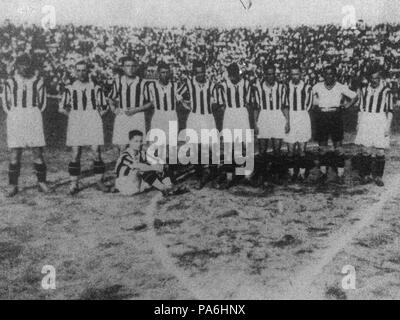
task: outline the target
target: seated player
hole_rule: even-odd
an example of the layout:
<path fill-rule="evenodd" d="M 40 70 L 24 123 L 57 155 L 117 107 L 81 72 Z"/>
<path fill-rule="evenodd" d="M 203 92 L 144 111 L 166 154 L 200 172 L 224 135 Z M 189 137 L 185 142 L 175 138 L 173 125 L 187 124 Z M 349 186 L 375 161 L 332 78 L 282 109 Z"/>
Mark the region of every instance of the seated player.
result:
<path fill-rule="evenodd" d="M 359 162 L 359 172 L 361 179 L 361 183 L 364 184 L 375 181 L 376 185 L 381 186 L 385 185 L 382 180 L 384 171 L 385 161 L 385 149 L 389 148 L 390 140 L 390 131 L 393 115 L 393 96 L 390 88 L 385 85 L 382 76 L 382 70 L 378 67 L 374 67 L 370 72 L 370 77 L 368 86 L 362 89 L 362 97 L 359 115 L 359 122 L 355 144 L 362 146 L 362 155 Z"/>
<path fill-rule="evenodd" d="M 174 195 L 182 193 L 187 190 L 184 188 L 174 188 L 169 177 L 165 176 L 164 166 L 159 164 L 150 165 L 146 159 L 146 153 L 143 149 L 143 133 L 138 130 L 129 131 L 129 147 L 123 152 L 121 154 L 116 164 L 116 187 L 119 192 L 124 195 L 133 195 L 142 192 L 152 186 L 162 192 L 164 196 Z"/>

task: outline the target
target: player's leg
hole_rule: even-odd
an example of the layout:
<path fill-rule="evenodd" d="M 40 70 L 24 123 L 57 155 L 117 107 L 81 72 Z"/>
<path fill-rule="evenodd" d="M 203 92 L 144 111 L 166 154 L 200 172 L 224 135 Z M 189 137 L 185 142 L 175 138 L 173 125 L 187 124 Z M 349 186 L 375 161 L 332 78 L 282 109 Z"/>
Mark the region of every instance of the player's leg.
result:
<path fill-rule="evenodd" d="M 222 162 L 221 170 L 222 172 L 221 179 L 218 180 L 220 180 L 217 184 L 217 188 L 222 189 L 227 189 L 233 185 L 235 168 L 234 155 L 234 144 L 230 142 L 224 141 L 223 144 L 223 154 L 221 158 Z"/>
<path fill-rule="evenodd" d="M 258 140 L 259 154 L 261 155 L 265 155 L 267 153 L 268 147 L 268 139 L 264 139 L 260 138 Z"/>
<path fill-rule="evenodd" d="M 376 185 L 381 187 L 384 186 L 382 179 L 384 173 L 385 165 L 385 149 L 380 148 L 375 150 L 375 157 L 373 158 L 372 167 L 372 175 Z"/>
<path fill-rule="evenodd" d="M 268 153 L 269 139 L 260 138 L 258 139 L 259 153 L 255 157 L 255 164 L 253 180 L 255 187 L 259 187 L 264 186 L 264 184 L 267 180 L 268 174 L 269 174 L 272 157 Z"/>
<path fill-rule="evenodd" d="M 310 171 L 314 166 L 314 159 L 312 155 L 308 153 L 307 152 L 307 142 L 303 142 L 305 143 L 299 143 L 299 153 L 300 151 L 299 158 L 299 178 L 302 182 L 303 181 L 308 177 Z"/>
<path fill-rule="evenodd" d="M 320 172 L 319 183 L 325 183 L 327 179 L 328 168 L 330 163 L 330 157 L 329 152 L 328 141 L 326 140 L 322 140 L 318 142 L 319 146 L 318 156 L 319 160 L 319 168 Z"/>
<path fill-rule="evenodd" d="M 372 181 L 371 172 L 372 174 L 372 150 L 369 148 L 362 146 L 361 149 L 361 153 L 360 151 L 358 155 L 356 155 L 357 159 L 356 158 L 360 180 L 361 184 L 366 184 Z"/>
<path fill-rule="evenodd" d="M 50 190 L 47 185 L 47 169 L 46 164 L 44 160 L 43 153 L 43 148 L 37 147 L 39 148 L 34 148 L 32 149 L 34 158 L 34 168 L 37 178 L 39 192 L 48 193 L 51 191 Z"/>
<path fill-rule="evenodd" d="M 77 146 L 73 146 L 72 149 L 72 154 L 71 161 L 68 166 L 68 169 L 70 177 L 70 182 L 71 180 L 69 194 L 73 195 L 80 191 L 79 190 L 79 179 L 81 172 L 81 159 L 82 147 Z"/>
<path fill-rule="evenodd" d="M 205 186 L 206 182 L 206 177 L 205 166 L 202 164 L 201 159 L 202 146 L 201 143 L 200 143 L 193 146 L 195 154 L 197 154 L 197 164 L 193 165 L 195 166 L 195 171 L 197 180 L 195 185 L 195 189 L 199 190 L 203 188 Z"/>
<path fill-rule="evenodd" d="M 142 179 L 146 184 L 155 188 L 163 193 L 163 195 L 168 195 L 172 194 L 171 191 L 173 191 L 173 185 L 169 182 L 163 180 L 163 182 L 161 179 L 158 173 L 154 171 L 145 171 L 147 172 L 142 172 L 141 171 L 140 176 Z"/>
<path fill-rule="evenodd" d="M 142 179 L 140 175 L 138 170 L 132 170 L 127 176 L 123 176 L 117 177 L 115 184 L 115 185 L 117 189 L 122 195 L 131 196 L 140 192 L 141 190 Z"/>
<path fill-rule="evenodd" d="M 271 138 L 272 150 L 272 152 L 270 169 L 270 173 L 274 182 L 277 183 L 279 182 L 279 175 L 280 167 L 282 160 L 281 155 L 282 139 Z"/>
<path fill-rule="evenodd" d="M 293 181 L 296 179 L 295 173 L 296 161 L 296 143 L 287 143 L 287 150 L 288 152 L 287 157 L 287 161 L 289 177 L 290 180 Z"/>
<path fill-rule="evenodd" d="M 344 151 L 342 145 L 342 141 L 333 141 L 334 149 L 334 153 L 333 157 L 332 162 L 334 168 L 337 173 L 337 183 L 342 184 L 344 184 L 344 176 L 345 162 L 345 158 Z"/>
<path fill-rule="evenodd" d="M 21 159 L 23 149 L 21 148 L 12 148 L 10 151 L 10 160 L 8 172 L 9 182 L 9 189 L 7 192 L 7 197 L 11 197 L 15 196 L 18 192 L 18 180 L 20 175 Z"/>
<path fill-rule="evenodd" d="M 167 175 L 171 180 L 174 184 L 176 180 L 175 173 L 176 167 L 177 167 L 175 163 L 172 163 L 172 157 L 174 157 L 174 155 L 177 155 L 177 148 L 176 146 L 172 146 L 166 145 L 164 150 L 162 151 L 165 152 L 165 171 Z M 163 156 L 162 159 L 164 159 Z"/>
<path fill-rule="evenodd" d="M 105 170 L 106 168 L 101 156 L 101 147 L 99 146 L 92 146 L 91 149 L 91 155 L 93 163 L 93 172 L 96 178 L 97 182 L 96 181 L 97 189 L 104 192 L 109 192 L 109 188 L 104 184 L 104 178 Z"/>
<path fill-rule="evenodd" d="M 272 146 L 274 155 L 280 156 L 282 147 L 283 141 L 283 139 L 280 139 L 272 138 Z"/>
<path fill-rule="evenodd" d="M 333 142 L 334 148 L 334 153 L 332 161 L 332 165 L 337 173 L 337 182 L 343 185 L 344 181 L 344 177 L 345 157 L 343 147 L 344 131 L 342 115 L 342 111 L 337 111 L 339 112 L 332 113 L 331 130 L 331 137 Z"/>
<path fill-rule="evenodd" d="M 316 139 L 318 142 L 319 147 L 318 154 L 319 165 L 320 175 L 317 181 L 321 184 L 324 184 L 327 180 L 328 167 L 330 163 L 330 155 L 328 146 L 328 142 L 330 133 L 330 122 L 329 113 L 321 112 L 317 114 L 316 125 Z"/>

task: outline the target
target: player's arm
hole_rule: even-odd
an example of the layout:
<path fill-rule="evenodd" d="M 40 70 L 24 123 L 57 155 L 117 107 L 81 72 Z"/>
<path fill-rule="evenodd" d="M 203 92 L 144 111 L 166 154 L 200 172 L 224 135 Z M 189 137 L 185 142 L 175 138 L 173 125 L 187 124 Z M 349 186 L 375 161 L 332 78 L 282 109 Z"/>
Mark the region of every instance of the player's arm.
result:
<path fill-rule="evenodd" d="M 4 112 L 8 114 L 9 112 L 8 106 L 9 106 L 8 96 L 8 92 L 10 92 L 8 88 L 8 83 L 2 80 L 0 80 L 0 103 L 4 111 Z"/>
<path fill-rule="evenodd" d="M 187 82 L 186 82 L 178 89 L 177 94 L 177 101 L 181 103 L 184 108 L 190 111 L 191 111 L 190 100 L 190 95 Z"/>
<path fill-rule="evenodd" d="M 125 111 L 125 113 L 127 116 L 131 116 L 137 113 L 141 112 L 145 112 L 153 108 L 154 108 L 154 104 L 153 100 L 152 100 L 149 95 L 147 102 L 146 99 L 146 91 L 148 87 L 149 84 L 147 84 L 143 86 L 142 93 L 143 101 L 142 99 L 142 104 L 140 107 L 134 108 L 130 108 L 129 110 Z"/>
<path fill-rule="evenodd" d="M 71 93 L 69 89 L 70 88 L 65 88 L 61 100 L 59 104 L 58 112 L 67 116 L 69 116 L 69 114 L 71 110 Z"/>
<path fill-rule="evenodd" d="M 162 172 L 164 170 L 164 166 L 160 164 L 148 165 L 150 164 L 144 163 L 134 163 L 130 165 L 131 169 L 136 169 L 143 172 L 154 171 Z"/>
<path fill-rule="evenodd" d="M 109 109 L 109 107 L 103 90 L 100 86 L 96 86 L 95 88 L 96 96 L 96 107 L 102 117 L 105 113 L 107 113 Z"/>
<path fill-rule="evenodd" d="M 47 106 L 47 91 L 43 79 L 41 79 L 38 84 L 37 95 L 39 110 L 40 108 L 41 112 L 44 112 Z"/>
<path fill-rule="evenodd" d="M 313 90 L 312 86 L 309 86 L 307 89 L 307 95 L 306 106 L 306 110 L 309 111 L 311 110 L 313 106 L 313 102 L 314 98 Z"/>
<path fill-rule="evenodd" d="M 119 93 L 118 87 L 117 80 L 114 79 L 111 90 L 106 98 L 106 100 L 110 109 L 114 114 L 118 114 L 120 113 L 119 102 L 119 96 L 118 91 Z"/>
<path fill-rule="evenodd" d="M 351 90 L 346 86 L 344 89 L 344 91 L 342 93 L 344 96 L 350 99 L 343 107 L 345 109 L 351 108 L 352 106 L 356 104 L 359 99 L 359 95 L 355 92 Z"/>
<path fill-rule="evenodd" d="M 285 133 L 289 133 L 290 131 L 290 119 L 289 104 L 287 92 L 286 87 L 283 87 L 282 90 L 282 106 L 281 110 L 286 120 L 285 129 Z"/>
<path fill-rule="evenodd" d="M 256 134 L 258 134 L 258 131 L 259 129 L 257 124 L 258 122 L 261 106 L 260 103 L 260 94 L 256 86 L 254 85 L 252 85 L 250 90 L 249 101 L 251 103 L 253 112 L 252 113 L 254 124 L 254 129 Z"/>
<path fill-rule="evenodd" d="M 318 110 L 320 108 L 319 97 L 318 91 L 315 84 L 315 86 L 312 89 L 312 98 L 311 109 L 316 110 Z"/>
<path fill-rule="evenodd" d="M 140 112 L 144 112 L 153 108 L 154 106 L 153 102 L 151 101 L 146 103 L 145 103 L 140 107 L 136 108 L 132 108 L 126 111 L 125 110 L 125 114 L 128 116 L 131 116 L 135 114 Z"/>
<path fill-rule="evenodd" d="M 386 124 L 385 132 L 385 136 L 389 136 L 393 118 L 393 95 L 392 91 L 389 91 L 386 96 L 385 111 L 387 119 Z"/>

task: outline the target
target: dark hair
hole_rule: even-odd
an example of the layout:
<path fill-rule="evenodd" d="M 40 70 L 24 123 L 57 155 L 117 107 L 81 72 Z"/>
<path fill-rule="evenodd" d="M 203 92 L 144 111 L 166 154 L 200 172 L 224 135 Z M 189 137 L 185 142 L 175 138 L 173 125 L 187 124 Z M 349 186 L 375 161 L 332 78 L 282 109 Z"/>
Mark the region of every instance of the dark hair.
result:
<path fill-rule="evenodd" d="M 237 63 L 233 63 L 231 64 L 227 67 L 227 71 L 229 76 L 238 76 L 240 72 L 240 71 L 239 67 Z"/>
<path fill-rule="evenodd" d="M 296 63 L 293 63 L 289 65 L 289 70 L 297 70 L 297 69 L 301 71 L 301 67 L 300 65 Z"/>
<path fill-rule="evenodd" d="M 264 64 L 263 68 L 263 72 L 265 73 L 269 70 L 274 70 L 272 71 L 276 72 L 276 68 L 274 64 L 270 62 L 265 64 Z"/>
<path fill-rule="evenodd" d="M 30 66 L 28 67 L 32 66 L 32 59 L 26 54 L 24 54 L 16 58 L 16 65 L 19 65 Z"/>
<path fill-rule="evenodd" d="M 136 63 L 137 63 L 136 59 L 134 57 L 130 56 L 125 56 L 121 58 L 120 57 L 120 61 L 119 59 L 121 65 L 123 65 L 126 63 L 124 62 L 130 61 Z"/>
<path fill-rule="evenodd" d="M 378 73 L 379 73 L 380 76 L 383 76 L 384 72 L 384 70 L 381 66 L 377 65 L 372 65 L 374 66 L 370 66 L 367 72 L 368 77 L 371 77 L 373 74 Z"/>
<path fill-rule="evenodd" d="M 130 131 L 128 135 L 130 141 L 133 137 L 138 136 L 143 136 L 143 133 L 139 130 L 134 130 Z"/>
<path fill-rule="evenodd" d="M 323 70 L 325 74 L 328 70 L 329 70 L 333 71 L 332 72 L 335 76 L 337 75 L 337 71 L 336 67 L 332 64 L 330 64 L 326 66 L 325 67 Z"/>
<path fill-rule="evenodd" d="M 198 69 L 196 68 L 200 68 L 205 69 L 205 65 L 204 62 L 203 62 L 199 60 L 195 60 L 193 63 L 193 70 Z"/>
<path fill-rule="evenodd" d="M 164 69 L 168 69 L 168 70 L 170 69 L 169 64 L 165 63 L 167 62 L 161 61 L 158 63 L 157 69 L 159 70 Z"/>
<path fill-rule="evenodd" d="M 89 67 L 88 61 L 87 63 L 85 60 L 80 60 L 74 64 L 76 65 L 74 66 L 83 65 L 85 65 L 88 69 Z"/>

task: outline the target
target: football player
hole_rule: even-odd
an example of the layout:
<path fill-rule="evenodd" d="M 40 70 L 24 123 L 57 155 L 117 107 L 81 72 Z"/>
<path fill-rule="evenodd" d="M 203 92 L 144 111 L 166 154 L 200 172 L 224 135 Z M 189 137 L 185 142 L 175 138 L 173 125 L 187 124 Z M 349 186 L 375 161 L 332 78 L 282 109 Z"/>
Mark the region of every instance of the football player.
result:
<path fill-rule="evenodd" d="M 369 73 L 369 81 L 368 86 L 361 89 L 361 102 L 358 123 L 358 129 L 355 141 L 355 144 L 362 146 L 362 155 L 359 166 L 359 173 L 363 184 L 373 181 L 379 186 L 384 186 L 382 179 L 385 166 L 385 150 L 389 148 L 390 140 L 390 130 L 393 117 L 393 95 L 389 87 L 384 83 L 383 76 L 383 70 L 379 67 L 372 67 Z"/>
<path fill-rule="evenodd" d="M 351 90 L 347 86 L 337 82 L 336 66 L 330 65 L 325 67 L 323 75 L 324 81 L 316 84 L 313 88 L 313 105 L 316 111 L 316 138 L 318 142 L 320 150 L 319 157 L 320 173 L 319 182 L 323 184 L 327 181 L 327 168 L 330 166 L 334 168 L 337 173 L 337 184 L 344 184 L 344 176 L 345 158 L 342 147 L 344 135 L 343 120 L 343 110 L 347 109 L 354 105 L 358 100 L 358 94 Z M 333 144 L 334 152 L 329 152 L 328 141 L 331 137 Z"/>
<path fill-rule="evenodd" d="M 22 55 L 17 58 L 15 63 L 16 67 L 15 76 L 6 80 L 4 84 L 4 99 L 3 108 L 7 114 L 7 140 L 8 146 L 11 151 L 11 156 L 8 173 L 9 177 L 9 188 L 7 196 L 12 197 L 18 193 L 18 181 L 20 173 L 22 151 L 27 148 L 32 148 L 34 159 L 34 169 L 36 173 L 39 192 L 49 193 L 50 191 L 46 183 L 46 174 L 47 170 L 43 155 L 43 149 L 45 142 L 43 127 L 42 113 L 46 107 L 46 91 L 43 80 L 38 74 L 37 70 L 34 69 L 32 59 L 27 55 Z"/>
<path fill-rule="evenodd" d="M 104 138 L 102 116 L 107 112 L 108 108 L 102 88 L 89 79 L 89 67 L 87 62 L 83 61 L 78 61 L 75 66 L 75 70 L 77 79 L 70 85 L 66 86 L 62 99 L 59 105 L 59 112 L 68 116 L 67 138 L 66 145 L 72 148 L 72 159 L 68 166 L 71 181 L 69 193 L 73 195 L 79 192 L 79 177 L 81 173 L 81 161 L 82 148 L 85 146 L 90 146 L 94 173 L 97 178 L 97 188 L 104 192 L 108 192 L 109 188 L 104 183 L 105 164 L 102 159 L 101 152 L 101 146 L 104 145 Z"/>

